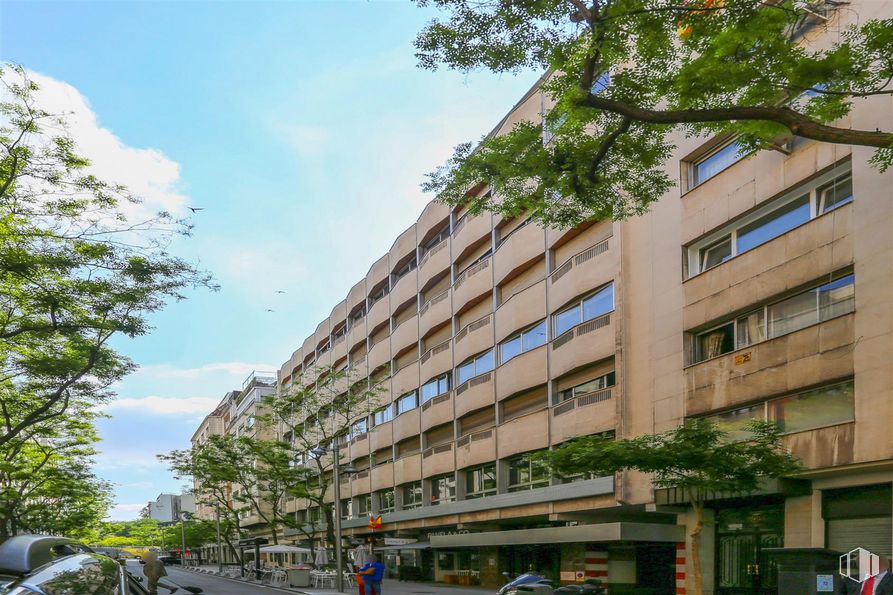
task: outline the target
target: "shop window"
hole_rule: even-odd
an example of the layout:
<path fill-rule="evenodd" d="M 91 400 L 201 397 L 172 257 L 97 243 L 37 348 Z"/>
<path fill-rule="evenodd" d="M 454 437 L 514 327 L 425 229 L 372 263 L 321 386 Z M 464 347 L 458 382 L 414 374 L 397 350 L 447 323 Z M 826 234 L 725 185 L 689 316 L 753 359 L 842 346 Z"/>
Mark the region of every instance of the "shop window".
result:
<path fill-rule="evenodd" d="M 383 514 L 392 512 L 396 509 L 395 490 L 393 489 L 386 489 L 376 492 L 378 503 L 378 510 L 379 514 Z"/>
<path fill-rule="evenodd" d="M 547 467 L 542 463 L 533 459 L 529 453 L 508 460 L 508 492 L 514 492 L 528 490 L 549 485 L 550 476 Z"/>
<path fill-rule="evenodd" d="M 559 402 L 565 401 L 596 392 L 615 385 L 615 372 L 611 372 L 568 389 L 559 392 Z"/>
<path fill-rule="evenodd" d="M 431 505 L 438 505 L 456 501 L 456 482 L 455 475 L 451 473 L 430 479 L 431 495 Z"/>
<path fill-rule="evenodd" d="M 688 275 L 692 276 L 718 265 L 740 254 L 757 247 L 811 220 L 853 200 L 853 189 L 850 163 L 835 167 L 831 172 L 796 187 L 779 198 L 763 206 L 753 213 L 734 222 L 696 242 L 688 247 Z"/>
<path fill-rule="evenodd" d="M 421 388 L 421 400 L 423 404 L 435 397 L 450 391 L 450 378 L 448 372 L 425 383 Z"/>
<path fill-rule="evenodd" d="M 456 368 L 457 384 L 461 384 L 474 377 L 493 370 L 494 366 L 494 353 L 492 348 L 471 358 L 462 363 Z"/>
<path fill-rule="evenodd" d="M 743 348 L 766 339 L 772 339 L 833 318 L 853 312 L 855 304 L 854 287 L 854 275 L 850 274 L 765 306 L 696 335 L 694 350 L 695 363 Z"/>
<path fill-rule="evenodd" d="M 422 485 L 420 481 L 407 484 L 400 486 L 402 498 L 402 509 L 405 510 L 417 508 L 423 505 L 422 489 Z"/>
<path fill-rule="evenodd" d="M 465 471 L 466 485 L 466 490 L 465 499 L 473 499 L 497 494 L 496 466 L 494 462 L 483 466 L 473 468 Z"/>
<path fill-rule="evenodd" d="M 566 307 L 553 315 L 553 322 L 554 338 L 582 323 L 606 314 L 614 309 L 614 284 L 611 282 L 594 293 Z"/>
<path fill-rule="evenodd" d="M 525 352 L 536 348 L 545 344 L 547 340 L 545 319 L 535 325 L 512 336 L 499 344 L 499 350 L 500 364 L 504 364 L 512 358 Z"/>

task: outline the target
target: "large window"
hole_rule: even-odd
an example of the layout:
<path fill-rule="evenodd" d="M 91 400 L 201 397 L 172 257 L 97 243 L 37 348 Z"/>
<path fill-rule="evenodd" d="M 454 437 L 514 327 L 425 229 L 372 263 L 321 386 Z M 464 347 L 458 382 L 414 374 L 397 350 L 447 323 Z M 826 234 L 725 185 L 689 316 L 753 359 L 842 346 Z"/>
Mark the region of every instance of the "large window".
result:
<path fill-rule="evenodd" d="M 853 379 L 843 382 L 817 388 L 774 399 L 711 416 L 706 418 L 714 422 L 734 440 L 746 439 L 748 435 L 747 424 L 754 420 L 763 420 L 774 421 L 783 433 L 789 434 L 854 421 L 854 384 Z"/>
<path fill-rule="evenodd" d="M 394 274 L 395 281 L 403 277 L 410 272 L 416 268 L 417 264 L 417 260 L 415 256 L 414 256 L 397 270 Z"/>
<path fill-rule="evenodd" d="M 527 490 L 549 485 L 549 473 L 547 467 L 543 464 L 533 460 L 529 453 L 508 460 L 509 475 L 508 482 L 508 491 L 513 492 Z"/>
<path fill-rule="evenodd" d="M 393 406 L 389 405 L 373 412 L 373 425 L 378 426 L 388 422 L 393 419 Z"/>
<path fill-rule="evenodd" d="M 438 505 L 455 501 L 456 499 L 456 484 L 455 475 L 451 473 L 430 479 L 431 491 L 431 505 Z"/>
<path fill-rule="evenodd" d="M 350 435 L 352 439 L 353 438 L 367 433 L 368 427 L 368 420 L 365 418 L 354 423 L 351 427 Z"/>
<path fill-rule="evenodd" d="M 376 493 L 378 501 L 378 512 L 381 514 L 393 512 L 396 508 L 395 499 L 395 490 L 393 488 L 389 489 L 381 490 Z"/>
<path fill-rule="evenodd" d="M 485 465 L 469 469 L 465 471 L 466 483 L 466 489 L 465 499 L 471 499 L 489 496 L 497 493 L 496 468 L 495 463 Z"/>
<path fill-rule="evenodd" d="M 456 368 L 457 384 L 461 384 L 476 376 L 487 372 L 493 370 L 494 366 L 494 351 L 490 349 L 467 360 L 461 364 Z"/>
<path fill-rule="evenodd" d="M 448 238 L 450 233 L 448 222 L 440 231 L 421 246 L 423 255 L 439 244 L 442 241 Z"/>
<path fill-rule="evenodd" d="M 421 401 L 424 403 L 439 395 L 446 393 L 450 390 L 450 378 L 448 372 L 425 383 L 421 388 Z"/>
<path fill-rule="evenodd" d="M 721 146 L 707 155 L 694 161 L 690 167 L 690 179 L 689 188 L 693 188 L 701 184 L 737 162 L 743 157 L 740 152 L 740 146 L 737 142 L 733 141 Z"/>
<path fill-rule="evenodd" d="M 418 406 L 417 391 L 413 391 L 403 395 L 396 402 L 396 414 L 399 415 L 416 408 Z"/>
<path fill-rule="evenodd" d="M 364 495 L 358 496 L 353 499 L 354 513 L 354 518 L 361 518 L 371 513 L 372 509 L 372 494 L 366 494 Z"/>
<path fill-rule="evenodd" d="M 553 315 L 554 336 L 557 337 L 579 324 L 610 312 L 614 309 L 614 284 L 611 282 L 594 293 L 576 302 Z"/>
<path fill-rule="evenodd" d="M 537 324 L 508 338 L 499 345 L 499 354 L 500 364 L 504 363 L 516 356 L 545 344 L 547 340 L 547 333 L 545 319 Z"/>
<path fill-rule="evenodd" d="M 688 272 L 689 276 L 705 271 L 724 262 L 737 255 L 763 244 L 812 219 L 854 200 L 850 164 L 838 167 L 824 175 L 798 187 L 759 209 L 754 213 L 691 245 L 688 249 Z"/>
<path fill-rule="evenodd" d="M 615 372 L 611 372 L 565 390 L 560 391 L 559 396 L 559 402 L 565 401 L 596 392 L 615 385 Z"/>
<path fill-rule="evenodd" d="M 402 510 L 413 509 L 422 506 L 422 486 L 421 482 L 414 482 L 400 486 L 402 498 Z"/>
<path fill-rule="evenodd" d="M 835 317 L 854 312 L 854 276 L 850 274 L 780 301 L 769 304 L 695 336 L 695 363 L 733 351 L 767 339 L 774 338 Z"/>

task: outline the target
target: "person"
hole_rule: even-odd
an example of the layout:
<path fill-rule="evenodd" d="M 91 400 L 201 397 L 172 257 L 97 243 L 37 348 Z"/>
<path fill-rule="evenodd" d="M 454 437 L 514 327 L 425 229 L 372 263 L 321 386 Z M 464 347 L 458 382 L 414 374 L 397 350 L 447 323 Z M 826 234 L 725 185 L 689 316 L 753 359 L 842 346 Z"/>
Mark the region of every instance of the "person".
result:
<path fill-rule="evenodd" d="M 380 562 L 377 556 L 371 555 L 368 563 L 359 570 L 358 574 L 362 576 L 362 579 L 365 586 L 366 595 L 382 595 L 381 584 L 384 575 L 385 569 L 384 565 Z"/>
<path fill-rule="evenodd" d="M 841 587 L 839 591 L 839 595 L 893 595 L 893 575 L 889 571 L 889 560 L 884 556 L 880 554 L 878 567 L 879 571 L 877 575 L 867 578 L 860 583 L 857 581 L 845 576 L 841 580 Z"/>
<path fill-rule="evenodd" d="M 147 590 L 152 595 L 157 595 L 157 587 L 159 586 L 173 593 L 177 592 L 178 588 L 169 586 L 159 581 L 163 577 L 168 575 L 163 563 L 157 557 L 153 551 L 147 551 L 143 557 L 145 563 L 143 567 L 143 572 L 147 579 Z"/>
<path fill-rule="evenodd" d="M 356 574 L 356 581 L 359 595 L 367 595 L 366 592 L 363 575 L 359 571 L 359 567 Z"/>

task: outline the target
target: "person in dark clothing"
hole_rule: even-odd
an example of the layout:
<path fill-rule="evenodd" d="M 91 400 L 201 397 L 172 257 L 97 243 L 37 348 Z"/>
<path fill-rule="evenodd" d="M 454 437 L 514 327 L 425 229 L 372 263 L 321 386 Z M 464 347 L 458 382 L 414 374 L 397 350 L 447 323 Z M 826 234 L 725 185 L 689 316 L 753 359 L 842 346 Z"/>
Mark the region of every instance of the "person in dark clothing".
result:
<path fill-rule="evenodd" d="M 848 577 L 842 577 L 839 595 L 893 595 L 893 575 L 888 571 L 889 567 L 889 560 L 883 556 L 879 556 L 879 573 L 873 576 L 865 578 L 861 583 Z"/>
<path fill-rule="evenodd" d="M 377 556 L 372 555 L 369 562 L 358 571 L 358 574 L 362 575 L 366 591 L 366 595 L 382 595 L 381 585 L 384 575 L 385 569 L 384 565 L 380 562 Z"/>

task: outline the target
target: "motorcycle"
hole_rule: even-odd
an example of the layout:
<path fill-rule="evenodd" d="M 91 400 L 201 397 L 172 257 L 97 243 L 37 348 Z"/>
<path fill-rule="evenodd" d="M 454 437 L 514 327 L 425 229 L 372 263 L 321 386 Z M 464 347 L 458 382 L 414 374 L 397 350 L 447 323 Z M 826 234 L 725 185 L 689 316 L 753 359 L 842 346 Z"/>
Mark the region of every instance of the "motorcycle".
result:
<path fill-rule="evenodd" d="M 502 573 L 509 582 L 499 590 L 498 595 L 603 595 L 607 593 L 606 588 L 599 579 L 591 578 L 580 584 L 563 585 L 555 588 L 552 581 L 534 573 L 527 573 L 513 578 L 509 573 Z"/>

